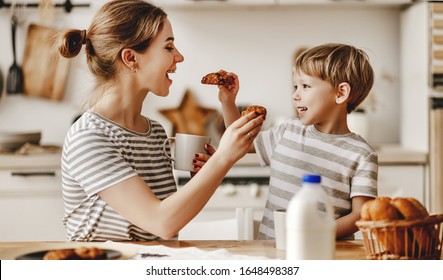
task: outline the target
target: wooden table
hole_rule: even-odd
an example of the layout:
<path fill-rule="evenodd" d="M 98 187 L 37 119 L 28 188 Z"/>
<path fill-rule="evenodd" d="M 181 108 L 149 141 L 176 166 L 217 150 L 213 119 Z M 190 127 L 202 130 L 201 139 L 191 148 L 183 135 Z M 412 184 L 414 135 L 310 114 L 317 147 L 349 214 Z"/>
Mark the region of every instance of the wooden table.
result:
<path fill-rule="evenodd" d="M 205 250 L 210 250 L 225 249 L 233 254 L 253 256 L 262 256 L 273 259 L 285 259 L 285 251 L 277 250 L 274 241 L 265 241 L 261 240 L 247 241 L 229 241 L 223 240 L 219 241 L 215 240 L 216 241 L 166 241 L 144 242 L 131 242 L 135 244 L 149 246 L 158 245 L 162 245 L 174 248 L 196 247 Z M 59 242 L 0 242 L 0 259 L 4 260 L 9 259 L 14 259 L 14 252 L 25 252 L 28 248 L 30 249 L 41 246 L 68 245 L 79 245 L 78 242 L 71 243 Z M 361 260 L 366 259 L 363 244 L 361 240 L 356 240 L 354 241 L 337 241 L 335 255 L 335 259 L 342 260 Z"/>

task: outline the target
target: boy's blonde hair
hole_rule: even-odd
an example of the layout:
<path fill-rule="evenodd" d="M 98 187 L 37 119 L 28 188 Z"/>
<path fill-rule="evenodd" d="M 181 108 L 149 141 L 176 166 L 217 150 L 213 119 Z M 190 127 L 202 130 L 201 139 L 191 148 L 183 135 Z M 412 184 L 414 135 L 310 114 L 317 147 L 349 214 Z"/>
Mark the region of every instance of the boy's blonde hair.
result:
<path fill-rule="evenodd" d="M 338 88 L 340 83 L 345 82 L 350 85 L 351 90 L 347 105 L 347 113 L 349 114 L 361 104 L 368 95 L 373 85 L 374 79 L 374 73 L 369 61 L 367 54 L 362 50 L 349 45 L 341 44 L 334 44 L 330 43 L 310 48 L 299 55 L 295 62 L 294 70 L 297 72 L 302 72 L 310 76 L 314 76 L 330 83 L 334 88 Z"/>

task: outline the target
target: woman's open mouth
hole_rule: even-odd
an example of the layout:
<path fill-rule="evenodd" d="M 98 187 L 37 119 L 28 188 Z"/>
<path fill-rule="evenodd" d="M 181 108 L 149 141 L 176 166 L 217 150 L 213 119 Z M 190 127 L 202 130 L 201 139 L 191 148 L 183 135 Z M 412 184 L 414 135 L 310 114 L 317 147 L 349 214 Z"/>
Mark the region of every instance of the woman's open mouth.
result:
<path fill-rule="evenodd" d="M 166 76 L 171 83 L 172 83 L 172 80 L 169 75 L 171 74 L 175 74 L 175 70 L 169 70 L 166 72 Z"/>

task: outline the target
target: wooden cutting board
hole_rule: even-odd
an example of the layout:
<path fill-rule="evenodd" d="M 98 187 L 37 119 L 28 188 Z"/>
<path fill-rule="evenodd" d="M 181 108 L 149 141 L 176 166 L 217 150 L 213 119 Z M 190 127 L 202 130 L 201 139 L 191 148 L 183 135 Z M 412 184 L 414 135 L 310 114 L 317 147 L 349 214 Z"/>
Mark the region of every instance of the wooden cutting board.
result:
<path fill-rule="evenodd" d="M 45 98 L 56 100 L 61 100 L 63 96 L 69 69 L 69 60 L 61 56 L 58 52 L 57 48 L 52 45 L 53 39 L 59 30 L 50 27 L 30 24 L 28 31 L 23 61 L 24 87 L 24 94 L 31 96 Z"/>

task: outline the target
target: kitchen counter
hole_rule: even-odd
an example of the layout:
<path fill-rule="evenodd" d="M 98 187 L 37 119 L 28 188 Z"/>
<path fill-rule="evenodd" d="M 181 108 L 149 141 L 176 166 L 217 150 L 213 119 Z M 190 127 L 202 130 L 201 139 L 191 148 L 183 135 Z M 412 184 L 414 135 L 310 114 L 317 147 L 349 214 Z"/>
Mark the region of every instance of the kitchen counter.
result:
<path fill-rule="evenodd" d="M 396 145 L 387 145 L 383 146 L 374 147 L 374 148 L 378 154 L 379 165 L 396 165 L 394 164 L 402 165 L 415 164 L 422 165 L 426 165 L 428 162 L 428 153 L 421 151 L 409 149 Z"/>
<path fill-rule="evenodd" d="M 397 145 L 383 145 L 375 148 L 378 154 L 380 165 L 426 165 L 428 161 L 428 154 L 424 152 L 404 148 Z M 25 167 L 29 168 L 56 167 L 56 168 L 60 167 L 61 157 L 61 153 L 49 153 L 47 154 L 17 155 L 13 154 L 0 154 L 0 169 L 8 169 Z M 242 158 L 234 166 L 259 166 L 258 157 L 254 154 L 247 154 Z"/>
<path fill-rule="evenodd" d="M 245 255 L 253 257 L 264 257 L 272 259 L 285 259 L 285 252 L 275 248 L 275 241 L 256 240 L 250 241 L 237 241 L 215 240 L 213 241 L 166 241 L 144 242 L 135 242 L 134 244 L 147 246 L 162 245 L 173 248 L 184 248 L 195 247 L 204 250 L 213 251 L 219 249 L 225 249 L 229 252 L 236 255 Z M 7 260 L 13 259 L 19 254 L 26 252 L 28 253 L 33 251 L 33 248 L 43 248 L 56 245 L 65 246 L 79 246 L 78 242 L 69 243 L 63 242 L 0 242 L 0 260 Z M 337 241 L 335 255 L 335 259 L 340 260 L 362 260 L 366 259 L 362 240 L 355 240 L 353 241 Z M 101 245 L 106 245 L 110 243 L 98 243 Z M 90 246 L 92 243 L 85 243 Z"/>
<path fill-rule="evenodd" d="M 9 169 L 24 168 L 22 167 L 29 168 L 60 168 L 61 162 L 61 153 L 53 153 L 31 154 L 27 155 L 13 154 L 0 154 L 0 169 Z"/>
<path fill-rule="evenodd" d="M 375 146 L 374 148 L 378 155 L 379 165 L 426 165 L 428 162 L 428 153 L 422 151 L 414 150 L 402 147 L 398 145 L 383 145 L 379 146 Z M 258 159 L 256 155 L 252 153 L 246 155 L 236 163 L 236 166 L 250 166 L 259 165 Z"/>

